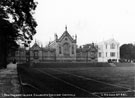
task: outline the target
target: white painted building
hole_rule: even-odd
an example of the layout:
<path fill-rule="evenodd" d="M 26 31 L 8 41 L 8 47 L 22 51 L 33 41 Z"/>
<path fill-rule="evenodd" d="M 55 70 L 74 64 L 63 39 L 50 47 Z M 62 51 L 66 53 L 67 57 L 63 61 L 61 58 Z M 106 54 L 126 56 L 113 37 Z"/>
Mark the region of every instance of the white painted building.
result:
<path fill-rule="evenodd" d="M 98 62 L 108 62 L 108 60 L 114 61 L 118 62 L 120 57 L 120 51 L 119 42 L 117 42 L 117 41 L 113 39 L 109 39 L 109 40 L 98 43 Z"/>

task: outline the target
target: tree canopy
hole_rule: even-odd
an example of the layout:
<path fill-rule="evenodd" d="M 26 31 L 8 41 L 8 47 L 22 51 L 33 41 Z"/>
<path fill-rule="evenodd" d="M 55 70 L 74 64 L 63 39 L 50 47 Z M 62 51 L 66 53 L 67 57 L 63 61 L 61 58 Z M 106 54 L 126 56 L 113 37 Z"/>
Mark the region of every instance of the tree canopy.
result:
<path fill-rule="evenodd" d="M 29 43 L 30 40 L 32 40 L 32 36 L 37 33 L 36 32 L 35 28 L 37 25 L 37 24 L 34 18 L 33 19 L 33 14 L 35 9 L 37 5 L 36 1 L 35 3 L 34 0 L 1 0 L 0 4 L 0 8 L 4 11 L 3 12 L 1 16 L 5 18 L 9 19 L 10 23 L 14 24 L 14 26 L 18 31 L 18 40 L 20 40 L 21 39 L 24 43 L 25 45 Z"/>
<path fill-rule="evenodd" d="M 7 54 L 11 51 L 15 51 L 18 47 L 18 41 L 19 41 L 26 46 L 30 43 L 33 38 L 33 35 L 36 34 L 36 29 L 37 24 L 33 16 L 35 8 L 36 8 L 37 4 L 34 0 L 0 0 L 0 41 L 1 41 L 0 43 L 1 47 L 0 47 L 2 58 L 0 60 L 1 62 L 5 63 L 6 61 Z M 5 67 L 5 64 L 4 65 Z"/>
<path fill-rule="evenodd" d="M 123 44 L 120 48 L 120 58 L 122 59 L 126 59 L 124 60 L 130 61 L 135 59 L 135 45 L 131 44 Z"/>

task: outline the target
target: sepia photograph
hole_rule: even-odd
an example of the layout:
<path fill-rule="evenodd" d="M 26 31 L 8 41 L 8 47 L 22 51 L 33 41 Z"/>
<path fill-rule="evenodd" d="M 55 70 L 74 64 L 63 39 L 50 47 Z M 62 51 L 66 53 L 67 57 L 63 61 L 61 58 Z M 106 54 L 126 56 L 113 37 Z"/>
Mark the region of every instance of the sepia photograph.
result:
<path fill-rule="evenodd" d="M 0 0 L 0 98 L 134 98 L 135 96 L 135 0 Z"/>

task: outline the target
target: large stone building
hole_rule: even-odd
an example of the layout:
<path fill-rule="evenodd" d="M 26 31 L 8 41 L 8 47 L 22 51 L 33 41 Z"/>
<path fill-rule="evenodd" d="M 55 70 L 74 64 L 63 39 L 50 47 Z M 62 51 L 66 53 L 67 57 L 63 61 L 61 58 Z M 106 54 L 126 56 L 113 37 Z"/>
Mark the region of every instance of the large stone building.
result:
<path fill-rule="evenodd" d="M 109 61 L 118 62 L 120 58 L 120 50 L 119 52 L 120 48 L 119 50 L 120 46 L 119 48 L 119 43 L 113 39 L 109 39 L 111 40 L 104 41 L 98 44 L 98 62 L 108 62 Z"/>
<path fill-rule="evenodd" d="M 56 50 L 55 55 L 56 53 L 56 60 L 58 61 L 62 61 L 60 60 L 65 61 L 76 61 L 76 51 L 77 45 L 76 47 L 77 36 L 75 36 L 75 40 L 73 37 L 71 37 L 67 30 L 67 27 L 65 27 L 65 31 L 59 39 L 56 33 L 55 36 L 55 40 L 49 43 L 49 48 L 54 49 Z"/>
<path fill-rule="evenodd" d="M 77 62 L 97 62 L 97 47 L 94 43 L 90 44 L 87 44 L 83 46 L 78 48 L 77 45 L 77 36 L 75 36 L 75 38 L 70 35 L 67 30 L 67 27 L 65 27 L 65 30 L 61 37 L 58 38 L 57 34 L 55 34 L 55 38 L 54 41 L 48 43 L 47 47 L 43 47 L 39 46 L 35 41 L 35 44 L 28 50 L 27 50 L 24 48 L 19 48 L 17 52 L 16 50 L 15 57 L 17 61 L 17 62 L 22 63 L 26 62 L 30 60 L 32 62 Z"/>

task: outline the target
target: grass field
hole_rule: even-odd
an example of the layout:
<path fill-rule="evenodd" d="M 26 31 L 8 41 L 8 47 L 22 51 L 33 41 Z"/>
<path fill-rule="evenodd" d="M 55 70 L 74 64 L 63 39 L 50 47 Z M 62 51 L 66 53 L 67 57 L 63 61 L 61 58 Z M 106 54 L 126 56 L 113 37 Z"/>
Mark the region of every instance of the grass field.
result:
<path fill-rule="evenodd" d="M 69 69 L 65 68 L 67 69 L 63 68 L 62 68 L 57 69 L 63 72 L 66 72 L 81 76 L 88 77 L 86 78 L 91 78 L 97 80 L 109 83 L 122 86 L 134 89 L 135 91 L 135 67 L 90 67 L 88 68 L 67 68 Z"/>
<path fill-rule="evenodd" d="M 51 90 L 53 87 L 54 92 L 59 90 L 59 94 L 63 88 L 62 85 L 65 85 L 66 88 L 71 88 L 73 87 L 69 86 L 63 82 L 61 81 L 65 81 L 76 86 L 84 89 L 92 93 L 96 92 L 106 92 L 110 91 L 110 92 L 114 91 L 113 88 L 116 89 L 120 90 L 119 86 L 122 87 L 129 89 L 135 90 L 135 66 L 128 66 L 124 65 L 123 68 L 121 65 L 113 67 L 109 66 L 106 66 L 110 64 L 105 64 L 104 66 L 103 62 L 101 66 L 98 66 L 101 64 L 96 65 L 96 64 L 93 65 L 84 63 L 84 67 L 82 62 L 82 64 L 75 64 L 75 65 L 71 63 L 70 64 L 66 63 L 67 64 L 63 64 L 57 63 L 59 64 L 53 63 L 48 63 L 46 64 L 36 64 L 32 67 L 29 67 L 24 73 L 22 70 L 22 76 L 23 80 L 28 81 L 31 83 L 33 83 L 36 87 L 40 87 L 44 89 L 44 88 L 48 88 L 48 91 L 53 91 Z M 64 92 L 72 92 L 72 90 L 68 89 L 66 89 Z M 117 88 L 114 86 L 106 86 L 109 84 L 118 86 L 118 88 Z M 82 92 L 78 93 L 78 92 L 77 88 L 76 90 L 77 94 L 82 94 L 80 93 Z M 93 81 L 96 81 L 95 80 L 100 82 L 98 83 Z M 87 78 L 89 79 L 93 79 L 91 80 L 87 80 Z M 40 81 L 35 81 L 38 79 Z M 85 78 L 80 78 L 80 77 L 84 77 Z M 105 86 L 104 84 L 105 82 L 106 84 Z M 74 87 L 73 89 L 75 89 Z M 69 66 L 70 65 L 72 66 Z M 95 65 L 97 66 L 94 66 Z M 102 83 L 103 82 L 103 85 Z M 96 90 L 93 90 L 94 89 Z"/>
<path fill-rule="evenodd" d="M 83 63 L 81 64 L 80 64 L 68 66 L 68 64 L 63 64 L 62 66 L 57 64 L 56 65 L 54 64 L 44 64 L 38 65 L 35 67 L 44 68 L 53 68 L 63 71 L 61 72 L 66 72 L 81 76 L 83 76 L 95 79 L 101 81 L 102 81 L 113 84 L 122 86 L 131 88 L 135 90 L 135 66 L 132 65 L 134 64 L 125 64 L 127 63 L 120 64 L 122 63 L 118 64 L 117 63 L 117 67 L 107 67 L 107 66 L 106 62 L 105 64 L 101 63 L 102 64 L 99 68 L 100 62 L 97 66 L 99 67 L 93 67 L 95 65 L 90 64 L 84 63 L 84 65 L 83 67 Z"/>

